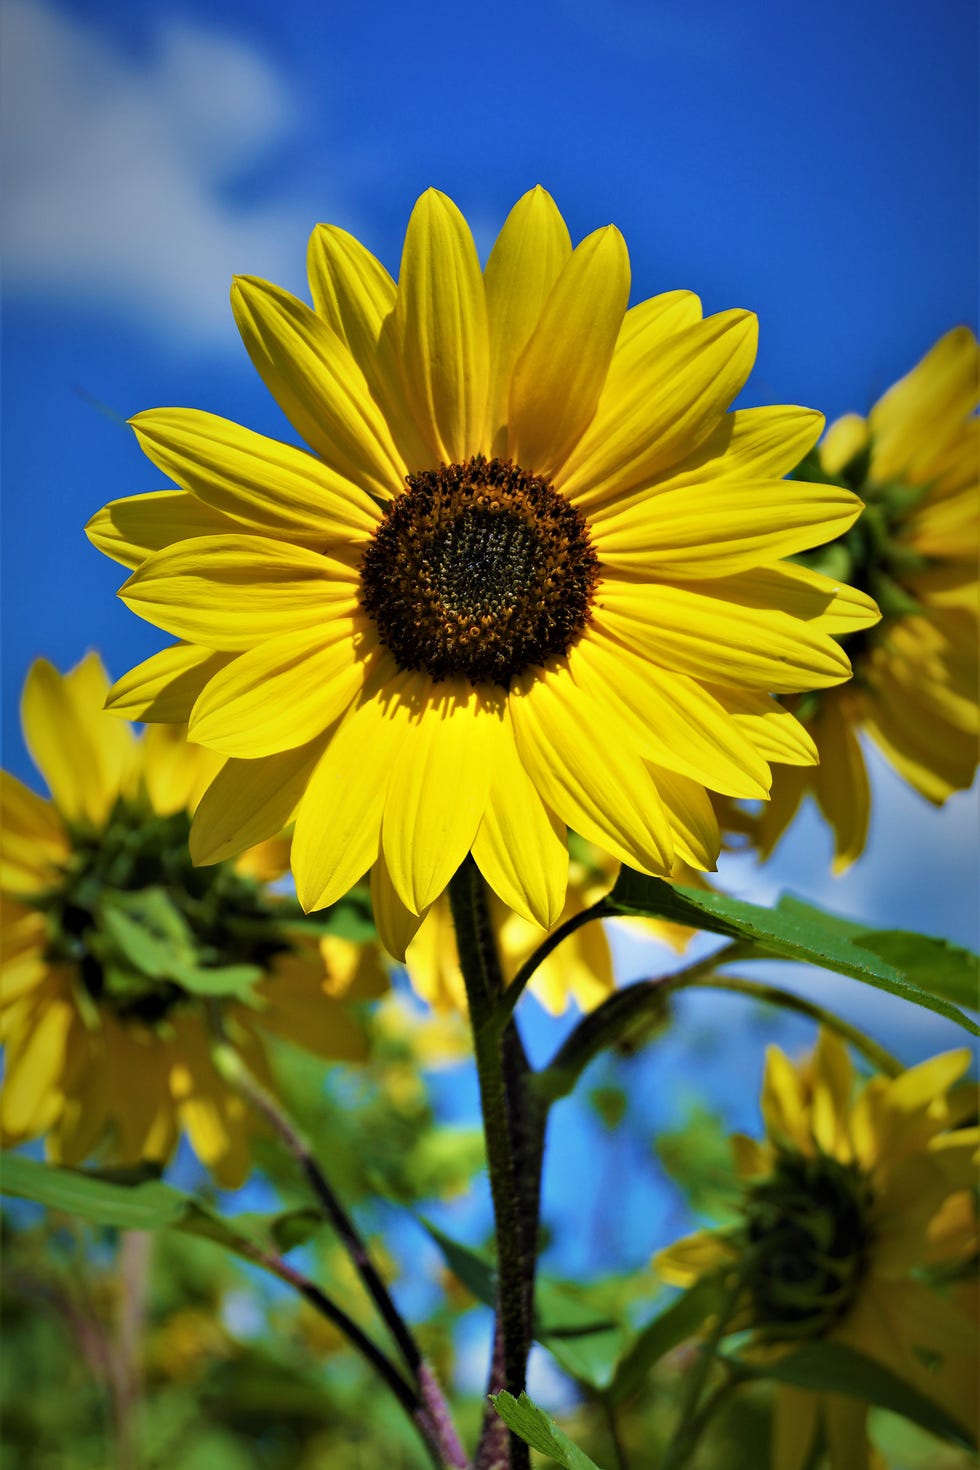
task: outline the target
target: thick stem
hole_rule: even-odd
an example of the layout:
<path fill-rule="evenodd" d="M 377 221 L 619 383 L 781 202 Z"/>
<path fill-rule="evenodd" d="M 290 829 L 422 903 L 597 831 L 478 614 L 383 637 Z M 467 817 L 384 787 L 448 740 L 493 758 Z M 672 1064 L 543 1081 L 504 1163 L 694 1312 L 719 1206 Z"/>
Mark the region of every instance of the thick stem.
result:
<path fill-rule="evenodd" d="M 414 1381 L 416 1403 L 438 1428 L 440 1463 L 465 1468 L 469 1462 L 452 1422 L 449 1408 L 411 1332 L 374 1265 L 353 1220 L 343 1206 L 306 1140 L 272 1094 L 256 1079 L 230 1042 L 219 1038 L 211 1049 L 216 1070 L 229 1085 L 235 1088 L 271 1126 L 301 1170 L 321 1208 L 343 1244 L 364 1285 L 398 1347 Z"/>
<path fill-rule="evenodd" d="M 451 881 L 449 892 L 461 968 L 466 984 L 480 1092 L 496 1238 L 499 1305 L 491 1392 L 503 1387 L 516 1397 L 525 1389 L 527 1360 L 533 1336 L 533 1304 L 540 1169 L 543 1146 L 543 1112 L 532 1103 L 527 1085 L 528 1065 L 515 1028 L 500 1011 L 503 983 L 483 879 L 469 856 Z M 488 1414 L 477 1460 L 482 1470 L 499 1463 L 498 1432 Z M 530 1464 L 527 1444 L 511 1434 L 509 1460 L 510 1470 L 522 1470 Z"/>

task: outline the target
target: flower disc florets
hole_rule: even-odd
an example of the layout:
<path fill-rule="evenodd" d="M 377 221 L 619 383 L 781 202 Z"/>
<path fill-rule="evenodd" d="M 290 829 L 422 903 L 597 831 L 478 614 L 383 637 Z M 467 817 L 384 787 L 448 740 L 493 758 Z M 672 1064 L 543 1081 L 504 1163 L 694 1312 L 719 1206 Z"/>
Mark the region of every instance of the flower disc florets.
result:
<path fill-rule="evenodd" d="M 572 648 L 588 625 L 599 566 L 584 516 L 548 483 L 509 462 L 480 457 L 407 477 L 408 490 L 392 503 L 365 552 L 361 572 L 361 603 L 376 623 L 381 639 L 403 669 L 425 670 L 437 681 L 460 675 L 475 684 L 491 682 L 507 688 L 514 676 Z"/>
<path fill-rule="evenodd" d="M 753 1185 L 745 1205 L 744 1246 L 752 1320 L 763 1333 L 777 1339 L 818 1337 L 826 1334 L 853 1304 L 866 1268 L 872 1239 L 869 1221 L 872 1198 L 870 1187 L 860 1170 L 823 1153 L 810 1157 L 788 1152 L 779 1154 L 773 1172 Z"/>

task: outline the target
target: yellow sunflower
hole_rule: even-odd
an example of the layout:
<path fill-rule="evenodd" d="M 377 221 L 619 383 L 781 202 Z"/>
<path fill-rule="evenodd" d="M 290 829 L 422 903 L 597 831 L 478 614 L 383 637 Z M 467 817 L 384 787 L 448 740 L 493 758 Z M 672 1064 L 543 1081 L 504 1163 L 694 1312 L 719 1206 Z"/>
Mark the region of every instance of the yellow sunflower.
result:
<path fill-rule="evenodd" d="M 820 446 L 817 475 L 840 480 L 867 501 L 865 516 L 839 541 L 813 557 L 812 564 L 870 591 L 879 601 L 884 618 L 875 630 L 844 640 L 855 674 L 847 688 L 804 695 L 787 702 L 812 737 L 821 757 L 817 768 L 779 771 L 767 806 L 760 812 L 753 833 L 764 856 L 773 849 L 807 792 L 812 794 L 835 833 L 834 871 L 844 871 L 864 850 L 868 827 L 871 794 L 857 732 L 866 731 L 905 780 L 936 806 L 972 783 L 978 759 L 978 694 L 980 503 L 980 347 L 969 328 L 957 327 L 941 338 L 918 364 L 877 402 L 865 420 L 852 413 L 832 424 Z"/>
<path fill-rule="evenodd" d="M 187 846 L 191 812 L 221 763 L 213 753 L 188 744 L 177 727 L 150 727 L 142 738 L 103 708 L 110 681 L 92 653 L 64 677 L 45 661 L 35 663 L 26 680 L 21 711 L 27 743 L 52 795 L 47 801 L 6 772 L 0 773 L 0 819 L 3 835 L 0 1031 L 6 1050 L 6 1075 L 0 1099 L 0 1134 L 5 1147 L 45 1134 L 50 1157 L 73 1166 L 98 1149 L 112 1163 L 166 1162 L 182 1128 L 199 1156 L 225 1187 L 238 1187 L 247 1173 L 251 1119 L 243 1102 L 221 1082 L 211 1063 L 205 999 L 200 986 L 218 975 L 235 987 L 248 983 L 251 1005 L 239 998 L 221 1002 L 225 1025 L 250 1066 L 268 1081 L 262 1032 L 278 1034 L 326 1056 L 351 1059 L 365 1055 L 364 1035 L 339 998 L 377 993 L 386 984 L 376 949 L 360 949 L 333 935 L 317 939 L 302 932 L 289 903 L 268 887 L 288 867 L 288 843 L 272 840 L 232 862 L 201 871 L 191 866 Z"/>
<path fill-rule="evenodd" d="M 93 543 L 136 571 L 119 594 L 134 611 L 182 640 L 129 673 L 113 690 L 113 708 L 143 720 L 189 720 L 192 739 L 230 758 L 198 809 L 190 842 L 197 862 L 217 860 L 296 819 L 291 862 L 304 908 L 328 905 L 372 868 L 377 921 L 388 948 L 399 955 L 468 852 L 506 905 L 547 929 L 565 906 L 568 827 L 643 872 L 667 875 L 676 856 L 698 869 L 713 868 L 720 838 L 706 788 L 748 798 L 767 795 L 770 761 L 812 762 L 813 742 L 771 695 L 844 681 L 849 661 L 832 634 L 870 624 L 878 614 L 866 595 L 779 559 L 842 534 L 860 512 L 860 500 L 844 488 L 783 481 L 820 432 L 820 415 L 794 406 L 727 412 L 755 359 L 756 318 L 740 309 L 703 319 L 697 297 L 677 290 L 626 309 L 631 280 L 625 243 L 611 225 L 574 248 L 554 202 L 538 187 L 514 206 L 482 272 L 468 225 L 450 200 L 434 190 L 422 195 L 409 221 L 398 282 L 343 229 L 317 226 L 308 252 L 313 309 L 264 280 L 236 278 L 232 306 L 250 357 L 310 453 L 200 411 L 165 408 L 139 414 L 132 423 L 145 454 L 181 487 L 113 502 L 89 523 Z"/>
<path fill-rule="evenodd" d="M 604 923 L 591 922 L 573 931 L 537 968 L 529 986 L 543 1007 L 553 1015 L 563 1014 L 573 999 L 584 1012 L 595 1007 L 615 989 L 613 958 Z M 466 993 L 448 899 L 437 899 L 406 952 L 406 971 L 416 992 L 437 1010 L 466 1010 Z M 573 844 L 565 906 L 558 920 L 561 925 L 590 907 L 611 890 L 620 865 L 596 848 L 579 840 Z M 499 950 L 507 975 L 512 978 L 547 936 L 547 932 L 492 896 L 489 908 Z M 695 931 L 679 924 L 653 919 L 618 919 L 614 924 L 640 939 L 654 939 L 681 953 Z M 672 875 L 676 882 L 702 887 L 702 876 L 678 863 Z"/>
<path fill-rule="evenodd" d="M 737 1134 L 732 1140 L 735 1164 L 745 1184 L 741 1225 L 688 1237 L 656 1256 L 655 1267 L 666 1280 L 685 1287 L 707 1272 L 741 1270 L 744 1288 L 729 1330 L 752 1328 L 758 1353 L 771 1355 L 816 1338 L 843 1344 L 876 1360 L 969 1426 L 975 1417 L 976 1333 L 967 1314 L 922 1278 L 923 1267 L 965 1265 L 977 1249 L 977 1219 L 972 1194 L 980 1129 L 957 1126 L 976 1113 L 976 1088 L 951 1089 L 970 1065 L 969 1049 L 955 1050 L 912 1068 L 896 1078 L 872 1077 L 854 1097 L 854 1078 L 847 1051 L 836 1037 L 823 1031 L 812 1057 L 796 1068 L 777 1047 L 769 1050 L 762 1096 L 766 1143 Z M 800 1470 L 809 1464 L 821 1420 L 833 1470 L 862 1470 L 869 1465 L 865 1404 L 856 1399 L 779 1385 L 776 1395 L 772 1456 L 773 1470 Z"/>

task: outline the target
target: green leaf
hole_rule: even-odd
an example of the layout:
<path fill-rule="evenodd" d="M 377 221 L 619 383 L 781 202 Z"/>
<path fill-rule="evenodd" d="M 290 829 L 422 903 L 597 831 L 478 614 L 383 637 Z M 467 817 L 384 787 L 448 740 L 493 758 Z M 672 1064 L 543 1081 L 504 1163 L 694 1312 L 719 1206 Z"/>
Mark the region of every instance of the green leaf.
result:
<path fill-rule="evenodd" d="M 249 999 L 248 991 L 264 976 L 261 966 L 241 964 L 216 967 L 175 964 L 171 971 L 172 976 L 183 988 L 191 993 L 218 997 L 235 996 L 245 1000 Z"/>
<path fill-rule="evenodd" d="M 595 1463 L 563 1433 L 552 1418 L 542 1410 L 523 1392 L 516 1400 L 507 1390 L 489 1397 L 497 1412 L 510 1429 L 533 1448 L 549 1455 L 564 1470 L 599 1470 Z"/>
<path fill-rule="evenodd" d="M 847 975 L 934 1011 L 979 1036 L 980 1028 L 925 979 L 926 965 L 915 959 L 907 973 L 902 970 L 900 953 L 888 959 L 863 942 L 867 931 L 796 898 L 784 896 L 772 910 L 718 893 L 676 886 L 623 868 L 608 901 L 618 912 L 665 918 L 740 941 L 741 957 L 772 957 L 809 963 Z"/>
<path fill-rule="evenodd" d="M 483 1304 L 493 1307 L 496 1301 L 496 1274 L 494 1264 L 487 1255 L 452 1239 L 434 1224 L 418 1214 L 418 1220 L 442 1253 L 447 1265 L 460 1282 Z"/>
<path fill-rule="evenodd" d="M 776 1361 L 761 1363 L 724 1355 L 724 1360 L 731 1364 L 741 1376 L 770 1379 L 817 1392 L 839 1393 L 888 1410 L 910 1420 L 940 1438 L 965 1448 L 975 1448 L 969 1431 L 932 1400 L 877 1361 L 851 1348 L 831 1342 L 813 1342 Z"/>
<path fill-rule="evenodd" d="M 707 1318 L 720 1310 L 724 1295 L 720 1280 L 705 1276 L 675 1300 L 643 1329 L 618 1363 L 608 1392 L 612 1400 L 617 1401 L 632 1394 L 642 1385 L 656 1363 L 685 1340 L 697 1334 Z"/>
<path fill-rule="evenodd" d="M 254 1262 L 257 1253 L 285 1252 L 309 1238 L 322 1221 L 316 1211 L 305 1207 L 270 1216 L 248 1213 L 226 1218 L 199 1200 L 157 1180 L 143 1180 L 135 1170 L 132 1183 L 119 1181 L 126 1176 L 120 1171 L 108 1174 L 60 1168 L 17 1154 L 4 1155 L 0 1172 L 0 1192 L 24 1198 L 104 1226 L 141 1231 L 173 1228 L 212 1240 Z"/>

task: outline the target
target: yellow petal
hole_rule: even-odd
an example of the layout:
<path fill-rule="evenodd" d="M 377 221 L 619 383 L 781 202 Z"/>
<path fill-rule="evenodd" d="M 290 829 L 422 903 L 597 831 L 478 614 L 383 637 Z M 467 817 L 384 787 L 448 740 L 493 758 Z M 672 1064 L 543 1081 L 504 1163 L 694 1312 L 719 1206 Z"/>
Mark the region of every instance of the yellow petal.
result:
<path fill-rule="evenodd" d="M 568 662 L 576 682 L 587 688 L 604 707 L 614 710 L 629 723 L 638 750 L 648 759 L 723 793 L 746 798 L 765 797 L 770 786 L 769 768 L 715 697 L 690 678 L 661 669 L 647 659 L 597 633 L 584 638 L 571 654 Z"/>
<path fill-rule="evenodd" d="M 658 1275 L 670 1284 L 682 1286 L 689 1286 L 701 1276 L 731 1263 L 732 1255 L 721 1238 L 708 1231 L 703 1231 L 681 1239 L 654 1256 L 653 1266 Z"/>
<path fill-rule="evenodd" d="M 134 612 L 181 638 L 218 650 L 241 650 L 299 628 L 318 628 L 330 617 L 352 611 L 357 589 L 356 573 L 348 565 L 308 549 L 257 536 L 229 535 L 199 538 L 159 552 L 142 565 L 124 585 L 118 594 Z"/>
<path fill-rule="evenodd" d="M 658 492 L 721 479 L 740 478 L 763 479 L 780 477 L 795 469 L 817 440 L 824 421 L 820 412 L 798 406 L 776 405 L 737 410 L 724 415 L 715 431 L 688 457 L 672 466 L 668 474 L 657 479 L 656 488 Z"/>
<path fill-rule="evenodd" d="M 784 705 L 767 695 L 752 691 L 727 689 L 717 686 L 710 691 L 729 714 L 739 731 L 746 736 L 754 748 L 765 761 L 800 766 L 816 765 L 819 758 L 817 747 L 807 730 Z"/>
<path fill-rule="evenodd" d="M 117 723 L 103 714 L 102 705 L 108 683 L 103 671 L 100 698 L 93 682 L 90 692 L 96 692 L 96 704 L 89 710 L 85 699 L 79 700 L 77 687 L 45 660 L 39 659 L 32 666 L 25 681 L 21 709 L 25 739 L 34 761 L 46 779 L 56 807 L 68 820 L 86 817 L 95 823 L 102 820 L 118 793 L 121 761 L 133 748 L 132 734 L 121 724 L 117 726 L 124 745 L 118 748 L 112 741 Z M 98 720 L 108 727 L 103 741 Z"/>
<path fill-rule="evenodd" d="M 845 467 L 867 444 L 869 435 L 867 421 L 856 414 L 852 413 L 843 416 L 830 425 L 820 446 L 820 461 L 830 475 L 839 474 Z"/>
<path fill-rule="evenodd" d="M 188 743 L 184 727 L 161 725 L 150 726 L 142 737 L 142 778 L 154 812 L 162 815 L 191 810 L 221 765 L 221 758 L 216 753 Z"/>
<path fill-rule="evenodd" d="M 489 388 L 485 435 L 491 454 L 506 457 L 506 433 L 511 377 L 516 363 L 539 320 L 548 295 L 573 251 L 567 228 L 551 196 L 538 185 L 519 200 L 510 213 L 492 249 L 485 271 L 489 340 Z"/>
<path fill-rule="evenodd" d="M 775 1046 L 768 1046 L 766 1053 L 766 1064 L 760 1105 L 768 1137 L 774 1142 L 791 1144 L 801 1151 L 809 1151 L 810 1141 L 803 1085 L 797 1071 L 783 1052 Z"/>
<path fill-rule="evenodd" d="M 401 351 L 404 389 L 420 430 L 434 453 L 445 463 L 459 463 L 487 448 L 484 433 L 488 376 L 488 351 L 486 301 L 482 273 L 469 227 L 452 200 L 431 188 L 416 202 L 405 236 L 397 296 L 396 321 Z"/>
<path fill-rule="evenodd" d="M 475 689 L 459 680 L 433 687 L 424 707 L 409 722 L 391 773 L 382 826 L 383 853 L 393 885 L 406 906 L 419 915 L 442 892 L 471 847 L 485 810 L 490 782 L 495 771 L 498 751 L 507 734 L 503 725 L 504 696 L 490 685 Z"/>
<path fill-rule="evenodd" d="M 380 518 L 377 506 L 363 489 L 333 471 L 306 452 L 259 434 L 212 414 L 190 409 L 160 409 L 141 413 L 129 421 L 143 450 L 158 468 L 206 505 L 249 530 L 324 550 L 329 545 L 370 537 Z M 203 529 L 190 535 L 208 534 Z"/>
<path fill-rule="evenodd" d="M 622 861 L 645 872 L 662 875 L 670 872 L 673 855 L 671 832 L 653 780 L 630 743 L 617 737 L 623 727 L 583 690 L 577 690 L 562 662 L 546 671 L 526 673 L 513 682 L 509 701 L 519 756 L 545 802 L 569 827 Z"/>
<path fill-rule="evenodd" d="M 368 388 L 381 410 L 404 462 L 414 470 L 435 467 L 439 460 L 433 457 L 409 410 L 402 384 L 395 326 L 396 285 L 385 268 L 354 236 L 336 226 L 318 225 L 311 235 L 307 257 L 309 281 L 316 311 L 330 329 L 346 344 L 365 377 Z"/>
<path fill-rule="evenodd" d="M 777 692 L 804 691 L 843 681 L 851 671 L 845 652 L 828 636 L 815 631 L 778 610 L 741 605 L 737 599 L 741 578 L 732 578 L 731 595 L 724 584 L 708 584 L 712 591 L 652 584 L 645 586 L 605 580 L 601 588 L 601 612 L 595 615 L 596 624 L 670 669 L 716 683 L 735 684 Z"/>
<path fill-rule="evenodd" d="M 635 336 L 627 351 L 616 354 L 592 423 L 564 464 L 558 481 L 559 489 L 583 509 L 647 484 L 691 452 L 711 434 L 750 373 L 756 352 L 757 324 L 753 314 L 736 310 L 710 317 L 664 339 L 655 330 Z"/>
<path fill-rule="evenodd" d="M 236 857 L 247 849 L 276 835 L 290 822 L 324 747 L 323 737 L 304 746 L 259 760 L 228 760 L 215 777 L 194 813 L 189 843 L 192 860 L 196 865 L 208 865 Z"/>
<path fill-rule="evenodd" d="M 543 801 L 518 756 L 509 719 L 506 735 L 500 743 L 485 810 L 472 845 L 473 856 L 487 882 L 508 907 L 547 930 L 558 921 L 564 907 L 568 873 L 567 829 Z"/>
<path fill-rule="evenodd" d="M 550 478 L 558 470 L 593 418 L 610 365 L 628 299 L 631 273 L 625 243 L 613 225 L 589 235 L 573 252 L 547 298 L 540 319 L 516 365 L 510 387 L 508 457 L 534 473 Z"/>
<path fill-rule="evenodd" d="M 656 784 L 658 794 L 669 823 L 676 857 L 698 871 L 715 871 L 721 840 L 718 822 L 704 786 L 672 771 L 648 762 Z"/>
<path fill-rule="evenodd" d="M 812 1451 L 821 1399 L 818 1394 L 780 1384 L 775 1392 L 770 1464 L 773 1470 L 805 1470 L 812 1460 Z"/>
<path fill-rule="evenodd" d="M 873 440 L 871 474 L 877 484 L 904 477 L 910 483 L 917 484 L 938 444 L 974 411 L 980 398 L 980 350 L 972 330 L 962 325 L 945 334 L 904 378 L 894 385 L 873 407 L 868 420 Z"/>
<path fill-rule="evenodd" d="M 370 868 L 378 855 L 382 816 L 390 775 L 408 723 L 411 700 L 424 700 L 430 682 L 421 675 L 399 674 L 392 660 L 382 658 L 377 678 L 331 737 L 300 802 L 293 839 L 292 865 L 300 902 L 307 911 L 327 906 L 343 896 Z"/>
<path fill-rule="evenodd" d="M 152 553 L 172 544 L 189 538 L 221 534 L 235 529 L 235 522 L 185 491 L 169 489 L 120 499 L 109 503 L 89 520 L 85 528 L 86 534 L 94 546 L 116 561 L 134 570 Z"/>
<path fill-rule="evenodd" d="M 591 518 L 593 540 L 600 559 L 618 572 L 629 571 L 645 576 L 690 579 L 726 576 L 742 572 L 777 557 L 788 556 L 842 535 L 860 515 L 864 505 L 857 496 L 837 487 L 772 480 L 752 481 L 721 480 L 704 485 L 661 492 L 617 514 L 614 504 Z"/>
<path fill-rule="evenodd" d="M 330 468 L 378 498 L 388 499 L 402 488 L 406 469 L 378 405 L 372 398 L 362 372 L 347 346 L 305 304 L 278 288 L 255 278 L 237 277 L 232 289 L 232 307 L 248 353 L 273 396 L 300 434 Z"/>
<path fill-rule="evenodd" d="M 402 963 L 406 962 L 407 952 L 430 909 L 426 907 L 421 914 L 415 913 L 404 904 L 393 884 L 383 854 L 379 856 L 371 871 L 370 888 L 373 915 L 381 942 L 387 952 Z"/>
<path fill-rule="evenodd" d="M 969 1070 L 971 1053 L 966 1047 L 955 1049 L 932 1058 L 909 1069 L 896 1078 L 889 1081 L 886 1094 L 887 1109 L 908 1113 L 927 1106 L 953 1086 Z"/>
<path fill-rule="evenodd" d="M 105 707 L 130 720 L 186 724 L 198 695 L 211 678 L 230 661 L 232 654 L 215 652 L 190 644 L 179 643 L 166 648 L 138 665 L 114 684 L 109 692 Z"/>
<path fill-rule="evenodd" d="M 49 1098 L 57 1100 L 59 1113 L 63 1096 L 64 1077 L 68 1061 L 67 1045 L 78 1014 L 67 996 L 52 995 L 36 1008 L 32 1027 L 20 1046 L 8 1055 L 7 1071 L 0 1100 L 4 1132 L 12 1137 L 25 1136 L 29 1131 L 40 1106 Z"/>
<path fill-rule="evenodd" d="M 778 608 L 794 617 L 819 627 L 820 632 L 833 635 L 849 634 L 871 627 L 880 621 L 881 615 L 876 603 L 865 593 L 799 565 L 783 562 L 772 566 L 756 567 L 721 585 L 718 590 L 745 606 L 764 608 Z"/>
<path fill-rule="evenodd" d="M 304 745 L 320 734 L 342 714 L 364 682 L 366 663 L 357 652 L 357 622 L 337 617 L 320 630 L 302 629 L 273 638 L 238 656 L 210 680 L 195 703 L 189 723 L 189 738 L 233 758 L 256 759 Z"/>
<path fill-rule="evenodd" d="M 812 1076 L 812 1122 L 815 1141 L 824 1153 L 846 1161 L 849 1155 L 847 1126 L 854 1074 L 847 1050 L 842 1041 L 829 1030 L 821 1027 L 813 1057 Z"/>
<path fill-rule="evenodd" d="M 866 844 L 870 813 L 870 788 L 863 756 L 857 734 L 857 723 L 848 716 L 853 704 L 844 696 L 839 697 L 835 694 L 824 698 L 810 729 L 820 755 L 820 763 L 812 774 L 813 788 L 818 803 L 834 834 L 833 872 L 843 873 L 861 854 Z"/>

